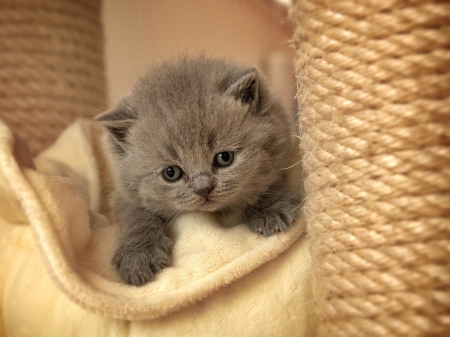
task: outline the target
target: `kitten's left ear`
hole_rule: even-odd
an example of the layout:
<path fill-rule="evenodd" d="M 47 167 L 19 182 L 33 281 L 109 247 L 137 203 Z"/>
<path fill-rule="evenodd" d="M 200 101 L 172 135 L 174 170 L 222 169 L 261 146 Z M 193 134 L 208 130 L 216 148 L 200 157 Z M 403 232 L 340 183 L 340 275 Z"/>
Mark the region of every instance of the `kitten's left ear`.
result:
<path fill-rule="evenodd" d="M 128 133 L 128 129 L 135 123 L 138 118 L 138 114 L 130 107 L 124 102 L 121 102 L 113 109 L 105 112 L 97 116 L 96 115 L 96 119 L 113 137 L 113 139 L 121 149 L 126 141 L 126 137 Z"/>
<path fill-rule="evenodd" d="M 230 85 L 226 91 L 226 95 L 227 94 L 234 97 L 243 104 L 254 106 L 258 99 L 258 76 L 257 72 L 255 68 L 248 68 L 242 75 Z"/>

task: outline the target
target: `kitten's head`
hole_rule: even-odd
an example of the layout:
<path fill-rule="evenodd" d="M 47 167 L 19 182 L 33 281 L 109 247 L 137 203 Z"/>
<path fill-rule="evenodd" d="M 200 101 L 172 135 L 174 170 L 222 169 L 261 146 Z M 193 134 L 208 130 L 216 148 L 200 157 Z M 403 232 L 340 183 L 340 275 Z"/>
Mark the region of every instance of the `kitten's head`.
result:
<path fill-rule="evenodd" d="M 115 169 L 118 191 L 153 211 L 166 216 L 190 210 L 216 211 L 228 208 L 241 208 L 254 203 L 259 195 L 280 179 L 291 148 L 291 121 L 283 110 L 279 102 L 272 97 L 261 75 L 255 68 L 236 65 L 226 61 L 201 57 L 196 59 L 183 58 L 171 63 L 166 63 L 155 68 L 137 82 L 129 96 L 124 99 L 112 110 L 102 114 L 96 118 L 108 131 L 110 148 Z"/>

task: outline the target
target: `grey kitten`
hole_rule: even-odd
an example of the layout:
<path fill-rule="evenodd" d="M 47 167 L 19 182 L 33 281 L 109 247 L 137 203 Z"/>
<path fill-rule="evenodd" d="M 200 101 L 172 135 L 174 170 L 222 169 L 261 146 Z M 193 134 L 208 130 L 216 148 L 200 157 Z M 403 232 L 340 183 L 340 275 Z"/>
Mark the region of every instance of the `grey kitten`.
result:
<path fill-rule="evenodd" d="M 194 211 L 217 212 L 240 212 L 251 230 L 259 234 L 268 235 L 285 230 L 295 220 L 300 201 L 298 195 L 289 191 L 285 185 L 285 169 L 292 146 L 292 120 L 273 96 L 259 72 L 253 67 L 241 66 L 225 60 L 202 57 L 192 58 L 184 57 L 175 61 L 162 64 L 138 80 L 129 96 L 125 98 L 112 110 L 99 115 L 97 119 L 108 132 L 110 153 L 114 171 L 116 187 L 114 206 L 116 219 L 122 229 L 119 247 L 112 261 L 124 282 L 138 286 L 146 283 L 153 279 L 158 271 L 169 265 L 172 242 L 167 233 L 167 225 L 173 217 L 182 212 Z"/>

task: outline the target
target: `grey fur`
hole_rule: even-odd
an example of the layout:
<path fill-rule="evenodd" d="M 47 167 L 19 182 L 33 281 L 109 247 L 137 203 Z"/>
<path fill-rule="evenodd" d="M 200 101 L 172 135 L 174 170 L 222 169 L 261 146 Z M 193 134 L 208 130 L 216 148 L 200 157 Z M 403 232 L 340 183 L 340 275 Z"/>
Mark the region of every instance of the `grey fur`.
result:
<path fill-rule="evenodd" d="M 113 261 L 123 281 L 133 285 L 142 285 L 153 279 L 156 273 L 170 263 L 169 255 L 172 243 L 167 234 L 166 227 L 172 218 L 181 212 L 195 211 L 218 212 L 238 211 L 243 214 L 250 228 L 257 233 L 268 235 L 285 230 L 295 219 L 300 201 L 298 195 L 288 191 L 285 185 L 285 169 L 292 145 L 292 121 L 279 102 L 270 92 L 265 80 L 256 68 L 237 65 L 226 60 L 203 57 L 192 58 L 182 57 L 175 61 L 165 63 L 155 68 L 139 79 L 129 96 L 125 98 L 112 110 L 99 115 L 97 119 L 109 132 L 109 147 L 114 170 L 116 188 L 115 205 L 115 216 L 123 231 L 119 248 L 115 254 Z M 185 174 L 178 180 L 170 182 L 163 178 L 162 172 L 166 167 L 179 166 Z M 234 162 L 225 167 L 215 164 L 215 156 L 224 151 L 234 152 Z M 229 160 L 230 155 L 224 154 L 220 156 Z"/>

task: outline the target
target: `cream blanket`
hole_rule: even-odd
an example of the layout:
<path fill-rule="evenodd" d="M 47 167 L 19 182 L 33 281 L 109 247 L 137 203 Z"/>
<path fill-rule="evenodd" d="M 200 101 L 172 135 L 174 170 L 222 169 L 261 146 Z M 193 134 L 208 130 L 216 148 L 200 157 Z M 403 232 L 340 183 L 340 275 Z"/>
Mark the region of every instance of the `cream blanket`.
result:
<path fill-rule="evenodd" d="M 116 227 L 108 221 L 106 204 L 107 190 L 104 162 L 98 150 L 98 131 L 92 122 L 80 119 L 69 127 L 52 147 L 35 159 L 36 171 L 5 124 L 0 121 L 0 259 L 1 314 L 0 331 L 2 336 L 244 336 L 309 336 L 314 332 L 310 291 L 310 265 L 307 239 L 304 235 L 305 225 L 302 218 L 286 232 L 266 238 L 253 233 L 244 225 L 223 228 L 212 215 L 198 213 L 182 215 L 175 223 L 176 239 L 172 255 L 173 264 L 160 273 L 154 281 L 142 287 L 133 287 L 121 284 L 110 262 L 116 243 Z"/>

